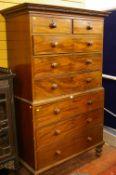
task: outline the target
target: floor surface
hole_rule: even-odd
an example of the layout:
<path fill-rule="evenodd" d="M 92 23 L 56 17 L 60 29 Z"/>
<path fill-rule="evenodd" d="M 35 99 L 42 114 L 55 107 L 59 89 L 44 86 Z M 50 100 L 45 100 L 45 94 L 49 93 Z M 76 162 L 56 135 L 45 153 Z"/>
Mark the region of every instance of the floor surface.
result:
<path fill-rule="evenodd" d="M 116 148 L 114 148 L 108 145 L 105 145 L 103 149 L 103 152 L 101 157 L 96 157 L 95 152 L 94 150 L 88 152 L 83 154 L 82 155 L 78 157 L 77 164 L 76 168 L 72 171 L 65 175 L 116 175 Z M 16 173 L 12 171 L 9 172 L 7 171 L 0 172 L 0 175 L 32 175 L 23 167 L 21 167 L 19 171 Z"/>

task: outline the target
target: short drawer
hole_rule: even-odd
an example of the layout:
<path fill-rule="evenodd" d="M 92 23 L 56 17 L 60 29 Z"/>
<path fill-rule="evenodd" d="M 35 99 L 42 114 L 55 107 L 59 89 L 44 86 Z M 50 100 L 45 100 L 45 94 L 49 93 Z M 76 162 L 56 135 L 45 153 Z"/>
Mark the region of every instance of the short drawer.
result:
<path fill-rule="evenodd" d="M 59 76 L 55 77 L 48 77 L 44 78 L 42 77 L 38 77 L 38 76 L 34 78 L 33 88 L 34 90 L 33 95 L 34 93 L 34 98 L 35 100 L 39 100 L 49 98 L 56 97 L 61 95 L 65 95 L 69 93 L 71 94 L 72 93 L 86 90 L 99 87 L 102 85 L 102 79 L 101 72 L 99 71 L 94 71 L 96 72 L 84 73 L 79 74 L 77 73 L 67 74 L 63 74 Z"/>
<path fill-rule="evenodd" d="M 53 144 L 61 139 L 66 138 L 67 136 L 78 132 L 84 128 L 92 126 L 98 124 L 102 124 L 103 126 L 103 109 L 100 108 L 100 109 L 95 110 L 90 112 L 81 114 L 76 116 L 76 115 L 68 120 L 62 120 L 61 122 L 57 122 L 52 124 L 45 127 L 42 127 L 40 128 L 38 123 L 35 124 L 35 138 L 36 146 L 37 150 L 38 148 L 49 144 Z M 73 111 L 72 112 L 73 114 Z"/>
<path fill-rule="evenodd" d="M 73 33 L 76 34 L 81 34 L 79 33 L 88 34 L 102 34 L 103 32 L 103 20 L 99 19 L 99 21 L 97 17 L 97 19 L 83 18 L 76 18 L 78 19 L 74 19 L 73 22 Z"/>
<path fill-rule="evenodd" d="M 78 54 L 68 55 L 57 55 L 51 56 L 53 55 L 45 56 L 46 55 L 38 57 L 37 57 L 33 59 L 33 75 L 34 77 L 41 76 L 48 76 L 48 74 L 53 75 L 58 75 L 61 73 L 78 72 L 85 71 L 83 72 L 89 71 L 102 70 L 102 57 L 101 53 L 97 53 L 99 54 L 84 54 L 76 55 Z"/>
<path fill-rule="evenodd" d="M 83 93 L 79 95 L 71 95 L 68 97 L 61 100 L 55 101 L 57 102 L 52 102 L 48 104 L 44 104 L 33 108 L 33 112 L 34 120 L 33 118 L 34 123 L 34 126 L 39 128 L 56 122 L 64 120 L 68 120 L 72 117 L 79 115 L 83 113 L 91 111 L 96 109 L 103 108 L 104 102 L 104 94 L 103 89 L 99 90 L 96 90 L 85 93 Z"/>
<path fill-rule="evenodd" d="M 64 53 L 81 52 L 88 52 L 97 51 L 101 52 L 102 50 L 102 37 L 100 36 L 87 36 L 89 35 L 84 36 L 82 35 L 74 37 L 72 36 L 50 36 L 44 35 L 38 36 L 40 35 L 34 35 L 33 38 L 33 53 L 34 55 L 43 54 Z"/>
<path fill-rule="evenodd" d="M 37 158 L 36 156 L 37 162 L 37 169 L 39 169 L 55 164 L 55 163 L 65 159 L 70 158 L 70 156 L 72 156 L 78 154 L 82 151 L 85 151 L 91 147 L 94 146 L 99 143 L 102 142 L 103 136 L 103 127 L 100 125 L 95 125 L 97 126 L 82 128 L 84 129 L 79 131 L 73 135 L 69 135 L 65 137 L 58 142 L 53 144 L 50 144 L 44 147 L 43 147 L 36 152 Z"/>
<path fill-rule="evenodd" d="M 72 20 L 67 18 L 62 18 L 52 15 L 54 16 L 45 16 L 45 15 L 43 16 L 35 15 L 31 17 L 32 25 L 31 24 L 32 30 L 32 32 L 37 33 L 46 33 L 53 34 L 58 33 L 62 34 L 63 33 L 67 33 L 67 34 L 72 32 Z"/>

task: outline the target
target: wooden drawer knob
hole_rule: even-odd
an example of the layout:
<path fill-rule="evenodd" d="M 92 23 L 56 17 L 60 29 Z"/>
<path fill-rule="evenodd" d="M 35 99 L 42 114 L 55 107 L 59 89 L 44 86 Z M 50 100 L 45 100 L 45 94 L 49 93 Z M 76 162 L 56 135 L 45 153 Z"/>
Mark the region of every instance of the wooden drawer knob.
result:
<path fill-rule="evenodd" d="M 58 42 L 52 42 L 51 45 L 53 48 L 58 46 Z"/>
<path fill-rule="evenodd" d="M 92 64 L 92 60 L 91 59 L 87 59 L 85 63 L 88 64 Z"/>
<path fill-rule="evenodd" d="M 92 118 L 88 118 L 87 121 L 87 123 L 91 123 L 92 122 Z"/>
<path fill-rule="evenodd" d="M 55 155 L 61 155 L 61 151 L 59 150 L 58 149 L 55 153 L 57 154 Z"/>
<path fill-rule="evenodd" d="M 90 143 L 92 141 L 92 137 L 88 137 L 87 139 Z"/>
<path fill-rule="evenodd" d="M 87 46 L 92 46 L 93 44 L 93 42 L 91 41 L 89 42 L 87 42 Z"/>
<path fill-rule="evenodd" d="M 55 133 L 55 135 L 60 135 L 61 134 L 61 130 L 56 130 Z"/>
<path fill-rule="evenodd" d="M 54 90 L 58 88 L 58 84 L 54 83 L 52 85 L 52 89 Z"/>
<path fill-rule="evenodd" d="M 55 62 L 51 64 L 52 69 L 53 68 L 56 68 L 58 65 L 59 64 Z"/>
<path fill-rule="evenodd" d="M 38 107 L 36 110 L 36 112 L 39 112 L 40 111 Z"/>
<path fill-rule="evenodd" d="M 88 25 L 87 28 L 87 30 L 92 30 L 94 28 L 90 25 Z"/>
<path fill-rule="evenodd" d="M 87 104 L 90 105 L 94 104 L 93 103 L 92 99 L 91 101 L 90 99 Z"/>
<path fill-rule="evenodd" d="M 92 80 L 92 78 L 87 78 L 86 81 L 88 83 L 90 83 Z"/>
<path fill-rule="evenodd" d="M 54 111 L 55 114 L 58 114 L 62 111 L 58 108 L 56 108 Z"/>
<path fill-rule="evenodd" d="M 74 99 L 74 95 L 70 95 L 70 99 Z"/>
<path fill-rule="evenodd" d="M 57 27 L 57 23 L 53 21 L 52 21 L 49 26 L 51 28 L 56 28 Z"/>

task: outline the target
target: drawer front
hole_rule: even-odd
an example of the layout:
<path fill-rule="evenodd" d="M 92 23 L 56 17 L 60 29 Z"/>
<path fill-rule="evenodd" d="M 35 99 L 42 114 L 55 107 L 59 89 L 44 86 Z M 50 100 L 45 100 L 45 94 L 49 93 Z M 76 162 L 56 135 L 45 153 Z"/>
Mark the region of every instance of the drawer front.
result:
<path fill-rule="evenodd" d="M 58 33 L 62 34 L 63 33 L 67 33 L 67 34 L 72 32 L 72 20 L 67 18 L 62 18 L 55 16 L 41 16 L 37 15 L 39 16 L 33 16 L 31 17 L 32 25 L 31 24 L 32 28 L 32 32 L 42 33 L 46 33 L 53 34 Z"/>
<path fill-rule="evenodd" d="M 80 34 L 78 33 L 89 34 L 102 34 L 103 32 L 103 20 L 99 19 L 99 21 L 97 17 L 97 19 L 83 18 L 77 18 L 79 19 L 74 19 L 73 22 L 73 27 L 74 25 L 73 32 L 75 34 Z"/>
<path fill-rule="evenodd" d="M 72 93 L 86 90 L 94 88 L 99 87 L 102 85 L 102 79 L 100 70 L 95 72 L 86 73 L 78 74 L 79 73 L 73 74 L 65 74 L 61 76 L 47 78 L 41 79 L 39 77 L 35 77 L 34 86 L 34 99 L 38 100 L 43 99 L 55 97 L 62 95 L 69 94 L 67 93 Z"/>
<path fill-rule="evenodd" d="M 88 112 L 99 108 L 103 108 L 104 102 L 104 91 L 102 90 L 94 90 L 96 91 L 91 91 L 87 93 L 79 94 L 81 95 L 70 96 L 66 98 L 59 101 L 53 102 L 55 103 L 50 103 L 48 104 L 35 107 L 34 106 L 33 113 L 34 119 L 33 119 L 35 127 L 37 123 L 37 127 L 42 127 L 53 123 L 59 121 L 64 120 L 68 120 L 72 117 L 76 116 L 82 113 Z"/>
<path fill-rule="evenodd" d="M 81 130 L 73 135 L 69 135 L 66 137 L 65 137 L 58 142 L 54 144 L 50 144 L 44 147 L 43 147 L 37 151 L 36 156 L 37 154 L 37 169 L 43 168 L 53 164 L 64 159 L 76 154 L 89 148 L 90 147 L 95 145 L 102 141 L 103 137 L 102 139 L 103 127 L 100 125 L 95 125 L 97 126 L 83 128 L 83 130 Z"/>
<path fill-rule="evenodd" d="M 51 36 L 43 35 L 39 36 L 35 35 L 34 37 L 33 35 L 33 43 L 34 55 L 43 54 L 63 53 L 81 52 L 86 52 L 97 51 L 101 52 L 102 50 L 102 37 L 100 36 L 84 36 L 84 37 L 80 35 L 80 36 L 73 37 L 61 36 Z"/>
<path fill-rule="evenodd" d="M 35 137 L 36 147 L 37 149 L 42 146 L 44 146 L 48 144 L 53 144 L 61 139 L 68 137 L 68 135 L 70 135 L 78 132 L 84 128 L 98 124 L 102 124 L 103 126 L 103 109 L 99 109 L 86 113 L 81 114 L 73 117 L 68 120 L 64 120 L 60 122 L 56 123 L 58 122 L 52 124 L 45 127 L 39 128 L 38 123 L 35 124 Z"/>
<path fill-rule="evenodd" d="M 88 71 L 102 70 L 102 55 L 100 54 L 83 54 L 81 55 L 63 55 L 45 56 L 41 56 L 33 59 L 33 73 L 34 77 L 41 76 L 48 76 L 48 74 L 53 75 L 59 75 L 61 73 L 83 71 L 85 72 Z"/>

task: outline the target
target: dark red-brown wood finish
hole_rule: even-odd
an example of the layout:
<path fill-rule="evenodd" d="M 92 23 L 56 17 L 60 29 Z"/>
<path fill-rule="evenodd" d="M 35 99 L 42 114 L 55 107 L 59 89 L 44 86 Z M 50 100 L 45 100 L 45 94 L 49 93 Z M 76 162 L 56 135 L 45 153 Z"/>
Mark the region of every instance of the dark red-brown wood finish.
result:
<path fill-rule="evenodd" d="M 81 153 L 93 148 L 97 148 L 97 153 L 103 143 L 103 117 L 104 95 L 102 84 L 102 58 L 103 36 L 103 18 L 109 13 L 104 12 L 73 8 L 26 3 L 1 11 L 6 18 L 7 35 L 8 45 L 8 63 L 12 71 L 16 73 L 15 84 L 15 96 L 17 120 L 17 124 L 20 162 L 27 167 L 32 174 L 44 174 L 48 170 L 58 174 L 61 174 L 56 167 L 59 165 L 63 167 L 63 162 L 73 159 Z"/>

